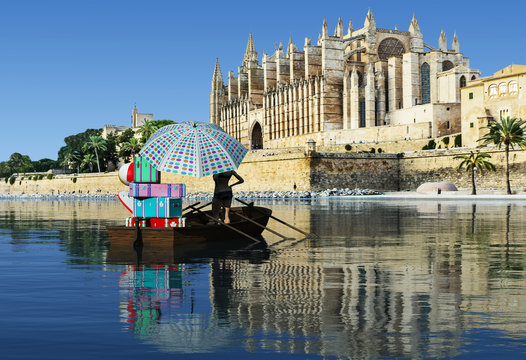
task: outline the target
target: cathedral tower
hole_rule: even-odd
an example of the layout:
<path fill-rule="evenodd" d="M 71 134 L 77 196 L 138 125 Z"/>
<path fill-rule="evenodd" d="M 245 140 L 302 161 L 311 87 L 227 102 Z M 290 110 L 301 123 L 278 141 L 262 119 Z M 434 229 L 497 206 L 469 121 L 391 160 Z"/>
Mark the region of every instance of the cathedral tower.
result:
<path fill-rule="evenodd" d="M 211 123 L 219 125 L 220 115 L 220 108 L 224 101 L 225 93 L 223 79 L 218 59 L 217 58 L 212 79 L 211 89 L 210 96 L 210 121 Z"/>

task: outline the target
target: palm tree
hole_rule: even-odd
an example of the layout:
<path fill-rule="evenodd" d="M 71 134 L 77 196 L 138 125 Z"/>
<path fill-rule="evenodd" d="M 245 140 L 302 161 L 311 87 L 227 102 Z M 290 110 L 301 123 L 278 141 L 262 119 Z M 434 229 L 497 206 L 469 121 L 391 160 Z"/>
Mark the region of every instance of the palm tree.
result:
<path fill-rule="evenodd" d="M 472 195 L 476 195 L 475 171 L 479 170 L 482 175 L 485 169 L 492 171 L 495 171 L 495 166 L 485 159 L 491 158 L 490 154 L 470 151 L 470 155 L 458 155 L 453 158 L 458 159 L 462 159 L 462 162 L 458 165 L 457 169 L 461 169 L 465 167 L 467 171 L 471 171 L 472 187 Z"/>
<path fill-rule="evenodd" d="M 139 128 L 137 132 L 138 134 L 142 134 L 141 140 L 145 143 L 147 142 L 147 141 L 154 132 L 159 128 L 157 124 L 150 120 L 145 120 L 143 124 Z"/>
<path fill-rule="evenodd" d="M 76 151 L 69 151 L 64 155 L 64 159 L 62 163 L 65 169 L 66 165 L 68 167 L 71 165 L 76 165 L 77 167 L 77 172 L 79 172 L 80 158 L 79 153 Z"/>
<path fill-rule="evenodd" d="M 506 161 L 506 174 L 507 194 L 512 194 L 509 178 L 509 150 L 511 146 L 512 150 L 516 144 L 521 148 L 526 148 L 526 140 L 524 133 L 526 122 L 514 118 L 507 117 L 498 121 L 491 121 L 489 125 L 485 128 L 490 131 L 487 133 L 478 140 L 482 142 L 482 145 L 486 145 L 493 143 L 497 145 L 499 150 L 503 144 L 504 146 Z"/>
<path fill-rule="evenodd" d="M 93 170 L 93 166 L 96 161 L 96 160 L 93 156 L 93 154 L 86 154 L 82 160 L 81 165 L 82 169 L 83 168 L 89 167 L 91 173 Z"/>
<path fill-rule="evenodd" d="M 99 161 L 98 150 L 106 151 L 106 141 L 100 136 L 90 136 L 90 140 L 84 144 L 83 149 L 84 151 L 92 149 L 94 149 L 96 157 L 98 172 L 100 172 L 100 165 Z"/>
<path fill-rule="evenodd" d="M 127 152 L 131 153 L 132 160 L 134 158 L 135 154 L 139 152 L 140 151 L 142 147 L 139 141 L 135 138 L 131 138 L 128 142 L 126 142 L 121 145 L 121 149 Z"/>

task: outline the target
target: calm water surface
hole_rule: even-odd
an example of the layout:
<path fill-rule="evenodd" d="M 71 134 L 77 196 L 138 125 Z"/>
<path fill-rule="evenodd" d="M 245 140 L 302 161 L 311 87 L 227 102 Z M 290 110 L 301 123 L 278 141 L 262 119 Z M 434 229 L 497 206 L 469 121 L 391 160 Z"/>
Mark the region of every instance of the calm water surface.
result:
<path fill-rule="evenodd" d="M 140 265 L 134 253 L 111 249 L 105 227 L 122 223 L 127 214 L 115 200 L 73 201 L 0 201 L 0 268 L 2 291 L 0 298 L 0 359 L 193 359 L 249 358 L 253 359 L 390 358 L 467 358 L 471 359 L 522 358 L 526 357 L 526 224 L 526 202 L 378 201 L 337 200 L 301 201 L 257 201 L 273 209 L 275 215 L 303 229 L 318 234 L 321 238 L 306 240 L 278 223 L 270 222 L 274 229 L 297 240 L 280 241 L 279 237 L 264 232 L 268 246 L 234 246 L 227 244 L 213 248 L 196 248 L 177 251 L 144 248 Z"/>

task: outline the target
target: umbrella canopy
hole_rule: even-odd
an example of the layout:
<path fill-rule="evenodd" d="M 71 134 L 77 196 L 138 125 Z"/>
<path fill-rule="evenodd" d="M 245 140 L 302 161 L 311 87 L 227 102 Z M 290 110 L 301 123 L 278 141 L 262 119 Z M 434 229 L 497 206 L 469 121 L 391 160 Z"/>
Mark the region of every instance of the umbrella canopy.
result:
<path fill-rule="evenodd" d="M 235 169 L 239 166 L 247 151 L 241 143 L 225 132 L 218 125 L 207 123 L 187 121 L 162 127 L 154 133 L 143 147 L 139 154 L 159 171 L 168 172 L 198 177 L 208 176 Z"/>

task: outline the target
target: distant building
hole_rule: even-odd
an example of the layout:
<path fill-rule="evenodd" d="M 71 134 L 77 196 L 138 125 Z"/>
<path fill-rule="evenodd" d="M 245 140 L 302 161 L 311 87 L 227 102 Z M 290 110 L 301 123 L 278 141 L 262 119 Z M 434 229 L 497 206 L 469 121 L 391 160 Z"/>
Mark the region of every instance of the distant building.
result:
<path fill-rule="evenodd" d="M 132 126 L 133 128 L 137 128 L 143 125 L 145 121 L 153 121 L 153 114 L 139 113 L 135 105 L 132 111 Z"/>
<path fill-rule="evenodd" d="M 479 71 L 469 68 L 469 59 L 463 56 L 456 33 L 449 49 L 445 33 L 441 31 L 438 49 L 425 43 L 416 18 L 412 18 L 408 31 L 378 28 L 373 15 L 369 9 L 362 28 L 354 29 L 351 21 L 345 35 L 341 18 L 338 22 L 333 36 L 329 36 L 327 22 L 323 21 L 322 32 L 314 45 L 307 36 L 302 52 L 290 39 L 286 49 L 280 44 L 272 55 L 264 53 L 260 64 L 251 33 L 243 59 L 236 78 L 231 70 L 225 84 L 218 61 L 215 66 L 210 93 L 210 122 L 219 125 L 249 148 L 269 148 L 304 145 L 308 139 L 313 139 L 320 144 L 371 141 L 386 141 L 435 137 L 460 132 L 460 86 L 481 76 Z"/>
<path fill-rule="evenodd" d="M 475 146 L 478 144 L 477 140 L 483 136 L 485 132 L 483 128 L 487 126 L 491 120 L 499 120 L 509 116 L 526 120 L 526 65 L 509 65 L 509 66 L 495 73 L 491 76 L 485 77 L 468 82 L 461 90 L 462 142 L 464 146 Z"/>
<path fill-rule="evenodd" d="M 135 104 L 132 111 L 131 120 L 131 127 L 134 130 L 143 125 L 146 120 L 153 121 L 153 114 L 146 114 L 140 113 L 139 114 Z M 103 138 L 106 139 L 109 133 L 114 133 L 118 135 L 122 133 L 126 130 L 131 128 L 128 126 L 104 125 L 102 135 Z"/>

